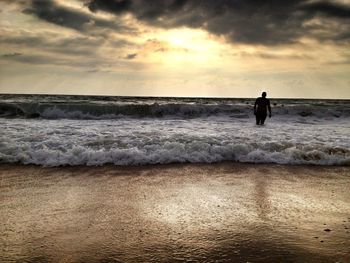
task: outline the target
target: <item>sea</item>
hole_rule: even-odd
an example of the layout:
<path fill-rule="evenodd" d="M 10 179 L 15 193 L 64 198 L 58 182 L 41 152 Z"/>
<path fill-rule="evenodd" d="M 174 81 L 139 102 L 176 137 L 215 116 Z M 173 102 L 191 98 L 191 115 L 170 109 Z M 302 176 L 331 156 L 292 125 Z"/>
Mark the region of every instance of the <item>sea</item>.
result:
<path fill-rule="evenodd" d="M 0 163 L 35 164 L 45 166 L 71 166 L 84 165 L 97 166 L 107 164 L 112 164 L 120 166 L 177 163 L 211 163 L 227 161 L 234 162 L 323 165 L 337 166 L 341 165 L 350 166 L 350 100 L 270 99 L 272 108 L 272 118 L 267 118 L 264 126 L 256 126 L 253 112 L 254 98 L 185 98 L 139 97 L 85 96 L 47 95 L 19 95 L 1 94 L 0 99 Z"/>

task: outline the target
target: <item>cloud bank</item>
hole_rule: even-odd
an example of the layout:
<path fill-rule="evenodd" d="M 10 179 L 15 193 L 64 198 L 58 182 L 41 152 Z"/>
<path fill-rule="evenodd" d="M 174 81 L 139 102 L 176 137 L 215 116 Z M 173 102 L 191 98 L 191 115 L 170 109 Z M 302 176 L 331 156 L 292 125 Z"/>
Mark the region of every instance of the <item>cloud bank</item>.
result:
<path fill-rule="evenodd" d="M 350 31 L 350 5 L 330 1 L 278 0 L 267 0 L 263 1 L 249 0 L 156 0 L 149 1 L 143 0 L 91 0 L 86 4 L 92 12 L 102 11 L 112 13 L 118 16 L 126 13 L 131 14 L 139 20 L 151 25 L 164 28 L 185 27 L 204 29 L 213 34 L 223 36 L 230 42 L 249 44 L 273 45 L 293 43 L 303 37 L 307 37 L 319 40 L 346 41 L 350 39 L 349 34 L 343 34 Z M 343 25 L 337 29 L 338 33 L 335 37 L 333 28 L 326 27 L 331 19 L 335 26 Z M 308 23 L 315 20 L 315 23 Z"/>
<path fill-rule="evenodd" d="M 330 41 L 338 43 L 350 43 L 350 3 L 346 1 L 341 2 L 328 0 L 266 0 L 262 1 L 252 0 L 127 0 L 76 0 L 86 9 L 79 9 L 63 5 L 59 0 L 31 0 L 29 1 L 18 1 L 17 4 L 22 6 L 22 12 L 33 15 L 47 22 L 84 32 L 92 28 L 110 29 L 120 33 L 135 33 L 135 29 L 130 27 L 122 22 L 119 17 L 127 14 L 131 15 L 142 23 L 156 27 L 168 29 L 180 27 L 198 28 L 203 29 L 215 35 L 222 36 L 231 43 L 238 43 L 269 46 L 295 43 L 304 37 L 320 41 Z M 100 12 L 106 12 L 114 15 L 113 19 L 99 18 L 93 15 Z M 12 1 L 4 0 L 9 3 Z"/>

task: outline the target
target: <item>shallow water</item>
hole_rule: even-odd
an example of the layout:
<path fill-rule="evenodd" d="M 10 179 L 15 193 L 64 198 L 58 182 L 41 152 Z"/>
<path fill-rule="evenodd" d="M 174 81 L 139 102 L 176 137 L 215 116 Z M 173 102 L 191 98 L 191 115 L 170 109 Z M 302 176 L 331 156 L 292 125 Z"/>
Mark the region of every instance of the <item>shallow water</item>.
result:
<path fill-rule="evenodd" d="M 0 232 L 1 262 L 212 262 L 350 262 L 350 256 L 350 167 L 307 167 L 271 165 L 227 164 L 216 165 L 179 165 L 136 167 L 116 167 L 112 166 L 51 168 L 15 165 L 0 165 Z"/>
<path fill-rule="evenodd" d="M 228 161 L 263 163 L 329 165 L 350 165 L 350 102 L 345 100 L 303 100 L 271 99 L 273 118 L 267 119 L 265 127 L 256 126 L 253 111 L 253 99 L 144 98 L 65 96 L 11 95 L 0 95 L 0 163 L 10 163 L 37 164 L 47 166 L 72 165 L 101 165 L 106 164 L 129 165 L 143 165 L 147 164 L 215 162 Z"/>

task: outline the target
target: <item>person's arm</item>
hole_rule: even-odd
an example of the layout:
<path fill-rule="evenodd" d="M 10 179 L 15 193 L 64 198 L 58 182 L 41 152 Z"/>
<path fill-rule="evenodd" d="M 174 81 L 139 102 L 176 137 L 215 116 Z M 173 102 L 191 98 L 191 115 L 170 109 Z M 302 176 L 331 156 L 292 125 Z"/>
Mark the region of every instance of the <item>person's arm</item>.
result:
<path fill-rule="evenodd" d="M 269 115 L 270 119 L 272 115 L 271 113 L 271 109 L 270 102 L 268 99 L 268 107 Z"/>
<path fill-rule="evenodd" d="M 256 115 L 256 107 L 258 103 L 258 99 L 256 99 L 254 106 L 254 115 Z"/>

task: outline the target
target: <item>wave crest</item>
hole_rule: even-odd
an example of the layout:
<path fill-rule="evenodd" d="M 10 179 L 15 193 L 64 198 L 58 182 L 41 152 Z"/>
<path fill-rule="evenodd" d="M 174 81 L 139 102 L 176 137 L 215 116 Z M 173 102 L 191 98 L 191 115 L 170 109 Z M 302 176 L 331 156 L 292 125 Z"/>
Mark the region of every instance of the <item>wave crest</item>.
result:
<path fill-rule="evenodd" d="M 15 147 L 13 143 L 2 142 L 0 145 L 0 162 L 17 162 L 25 164 L 34 164 L 48 166 L 73 165 L 102 165 L 106 164 L 125 165 L 141 165 L 156 164 L 179 163 L 210 163 L 226 161 L 261 163 L 294 164 L 333 165 L 350 165 L 350 150 L 338 147 L 320 147 L 316 148 L 277 143 L 261 144 L 262 145 L 226 143 L 217 144 L 200 141 L 184 142 L 178 141 L 168 142 L 128 147 L 119 147 L 112 144 L 105 146 L 91 147 L 91 145 L 73 145 L 62 147 L 33 144 L 29 144 Z"/>
<path fill-rule="evenodd" d="M 252 105 L 242 104 L 185 104 L 177 103 L 159 104 L 155 103 L 151 104 L 109 104 L 87 103 L 6 103 L 0 103 L 0 117 L 42 118 L 47 119 L 114 119 L 124 117 L 134 117 L 141 118 L 148 117 L 152 118 L 171 117 L 191 118 L 213 116 L 227 116 L 233 118 L 247 118 L 252 115 L 253 109 Z M 287 115 L 305 118 L 311 117 L 320 118 L 333 118 L 350 117 L 350 107 L 332 106 L 334 107 L 315 107 L 311 105 L 299 105 L 287 106 L 281 105 L 273 107 L 273 115 Z"/>

